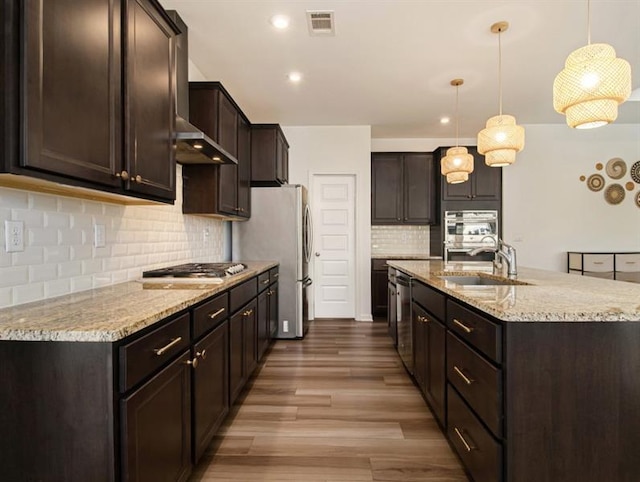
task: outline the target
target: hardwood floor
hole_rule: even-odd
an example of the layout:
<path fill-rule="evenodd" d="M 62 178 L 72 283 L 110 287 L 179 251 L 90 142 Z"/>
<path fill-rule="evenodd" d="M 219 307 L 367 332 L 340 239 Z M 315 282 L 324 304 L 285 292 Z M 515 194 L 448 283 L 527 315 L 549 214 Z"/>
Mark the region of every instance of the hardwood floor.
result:
<path fill-rule="evenodd" d="M 274 343 L 261 368 L 230 415 L 189 482 L 222 481 L 289 481 L 312 482 L 401 481 L 468 481 L 459 462 L 446 441 L 421 396 L 406 373 L 387 333 L 385 323 L 361 323 L 345 320 L 317 320 L 312 323 L 306 338 L 301 341 L 278 340 Z"/>

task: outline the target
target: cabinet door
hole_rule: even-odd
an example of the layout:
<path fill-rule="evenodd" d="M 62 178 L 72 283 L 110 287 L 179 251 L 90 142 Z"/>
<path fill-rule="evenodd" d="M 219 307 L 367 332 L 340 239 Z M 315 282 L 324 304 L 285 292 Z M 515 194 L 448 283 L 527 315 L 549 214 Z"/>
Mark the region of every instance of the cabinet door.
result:
<path fill-rule="evenodd" d="M 373 316 L 386 317 L 388 308 L 387 278 L 387 271 L 375 270 L 371 272 L 371 285 L 372 301 L 372 312 Z"/>
<path fill-rule="evenodd" d="M 402 220 L 402 171 L 401 156 L 397 154 L 375 153 L 372 156 L 372 224 L 400 224 Z"/>
<path fill-rule="evenodd" d="M 125 180 L 125 188 L 134 192 L 171 200 L 175 200 L 175 179 L 176 167 L 174 154 L 175 106 L 174 76 L 175 64 L 175 33 L 160 13 L 152 0 L 127 0 L 126 28 L 125 119 L 125 169 L 128 173 L 129 180 Z"/>
<path fill-rule="evenodd" d="M 257 359 L 259 361 L 261 360 L 269 344 L 269 323 L 270 319 L 269 304 L 270 289 L 268 289 L 259 293 L 257 304 L 257 346 L 258 350 Z"/>
<path fill-rule="evenodd" d="M 47 1 L 43 0 L 30 0 L 25 2 L 25 45 L 24 52 L 26 109 L 24 122 L 25 152 L 21 162 L 23 166 L 110 186 L 119 186 L 121 182 L 114 174 L 121 171 L 122 128 L 121 121 L 122 117 L 120 3 L 109 0 L 90 0 L 79 2 L 72 0 Z M 78 28 L 87 24 L 87 19 L 91 19 L 91 28 Z"/>
<path fill-rule="evenodd" d="M 484 157 L 473 153 L 476 160 L 473 175 L 473 189 L 472 198 L 480 200 L 500 200 L 502 187 L 502 168 L 492 167 L 486 165 L 484 161 Z M 470 148 L 470 153 L 473 151 Z"/>
<path fill-rule="evenodd" d="M 276 282 L 269 287 L 269 336 L 271 340 L 277 335 L 278 323 L 278 304 L 279 300 L 278 291 L 278 283 Z"/>
<path fill-rule="evenodd" d="M 131 395 L 121 401 L 121 416 L 122 480 L 139 482 L 176 481 L 185 481 L 191 472 L 191 369 L 187 363 L 190 354 L 186 352 Z"/>
<path fill-rule="evenodd" d="M 431 321 L 426 324 L 427 329 L 425 350 L 426 352 L 426 367 L 424 393 L 431 406 L 433 412 L 437 420 L 443 425 L 445 420 L 446 366 L 445 360 L 446 344 L 446 330 L 444 326 L 431 317 Z"/>
<path fill-rule="evenodd" d="M 403 188 L 404 200 L 404 207 L 403 222 L 409 224 L 427 224 L 433 221 L 434 208 L 435 204 L 435 188 L 433 170 L 433 156 L 428 153 L 418 153 L 414 154 L 405 154 L 403 162 L 403 176 L 404 184 Z"/>
<path fill-rule="evenodd" d="M 228 345 L 229 335 L 228 322 L 225 321 L 208 335 L 193 347 L 192 357 L 198 359 L 198 365 L 193 371 L 193 429 L 194 464 L 197 464 L 227 414 L 229 410 L 228 367 Z"/>
<path fill-rule="evenodd" d="M 220 90 L 218 100 L 218 134 L 217 141 L 220 146 L 235 158 L 237 153 L 238 112 L 232 101 Z"/>
<path fill-rule="evenodd" d="M 219 181 L 216 187 L 218 194 L 218 212 L 224 214 L 234 215 L 238 214 L 238 168 L 239 166 L 231 164 L 224 164 L 217 166 L 207 166 L 212 169 L 219 169 Z"/>
<path fill-rule="evenodd" d="M 251 193 L 250 189 L 251 173 L 251 133 L 250 124 L 242 116 L 238 116 L 238 141 L 237 158 L 238 162 L 237 171 L 237 204 L 238 210 L 236 214 L 243 217 L 249 218 L 251 214 Z"/>
<path fill-rule="evenodd" d="M 250 303 L 248 303 L 242 311 L 244 319 L 244 351 L 245 373 L 245 382 L 249 377 L 257 366 L 257 318 L 257 302 L 254 298 Z"/>
<path fill-rule="evenodd" d="M 427 367 L 427 339 L 428 333 L 426 324 L 428 319 L 425 312 L 416 304 L 412 302 L 413 324 L 414 367 L 413 375 L 423 394 L 425 390 Z"/>
<path fill-rule="evenodd" d="M 242 310 L 232 316 L 229 321 L 229 384 L 230 406 L 234 403 L 243 387 L 245 382 L 244 355 L 244 316 Z"/>

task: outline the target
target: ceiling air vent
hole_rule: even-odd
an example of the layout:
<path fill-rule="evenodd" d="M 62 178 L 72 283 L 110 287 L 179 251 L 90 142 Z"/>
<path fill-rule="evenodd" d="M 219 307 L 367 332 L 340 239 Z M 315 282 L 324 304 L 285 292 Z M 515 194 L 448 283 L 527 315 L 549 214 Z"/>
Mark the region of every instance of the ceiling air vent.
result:
<path fill-rule="evenodd" d="M 321 36 L 334 35 L 335 33 L 334 18 L 334 11 L 307 11 L 307 18 L 310 35 L 315 36 Z"/>

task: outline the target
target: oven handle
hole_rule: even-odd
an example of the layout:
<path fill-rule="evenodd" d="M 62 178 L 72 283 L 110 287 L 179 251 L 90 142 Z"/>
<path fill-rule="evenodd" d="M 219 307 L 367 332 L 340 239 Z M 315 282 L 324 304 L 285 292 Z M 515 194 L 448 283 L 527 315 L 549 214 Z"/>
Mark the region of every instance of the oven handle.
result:
<path fill-rule="evenodd" d="M 396 278 L 396 283 L 404 286 L 409 287 L 410 285 L 411 278 L 405 276 L 399 275 L 397 275 Z"/>

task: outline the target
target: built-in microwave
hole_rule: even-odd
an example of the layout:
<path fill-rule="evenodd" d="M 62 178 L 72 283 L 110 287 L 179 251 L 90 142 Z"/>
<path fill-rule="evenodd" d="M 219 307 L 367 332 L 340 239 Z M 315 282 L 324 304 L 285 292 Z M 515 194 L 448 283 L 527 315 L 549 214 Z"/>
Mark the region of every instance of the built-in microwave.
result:
<path fill-rule="evenodd" d="M 458 211 L 445 211 L 444 222 L 444 261 L 472 260 L 480 261 L 493 259 L 493 253 L 481 253 L 474 257 L 467 255 L 470 251 L 476 248 L 497 246 L 499 231 L 497 210 L 462 210 Z"/>

